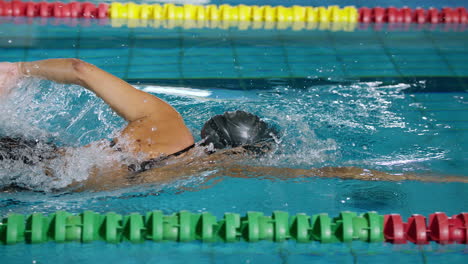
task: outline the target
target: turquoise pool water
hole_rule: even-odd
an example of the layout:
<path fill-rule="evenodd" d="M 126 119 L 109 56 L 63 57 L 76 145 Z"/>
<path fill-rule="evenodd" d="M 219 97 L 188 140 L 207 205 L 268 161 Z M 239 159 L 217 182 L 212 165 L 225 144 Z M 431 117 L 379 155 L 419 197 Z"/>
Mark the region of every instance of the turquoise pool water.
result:
<path fill-rule="evenodd" d="M 442 28 L 392 32 L 369 29 L 349 32 L 273 30 L 167 29 L 134 29 L 105 26 L 78 27 L 19 24 L 12 29 L 12 20 L 0 24 L 2 52 L 0 60 L 30 60 L 53 57 L 78 57 L 91 62 L 170 102 L 183 116 L 197 138 L 201 126 L 211 115 L 238 109 L 251 111 L 280 128 L 282 135 L 278 149 L 271 157 L 245 162 L 250 165 L 301 168 L 328 166 L 356 166 L 396 173 L 414 173 L 468 177 L 467 159 L 468 141 L 467 56 L 467 32 L 446 31 Z M 310 178 L 306 179 L 268 180 L 264 177 L 247 179 L 226 177 L 204 181 L 208 175 L 190 175 L 193 177 L 166 185 L 141 186 L 113 191 L 58 194 L 36 192 L 0 193 L 0 217 L 12 212 L 27 214 L 35 212 L 50 213 L 61 210 L 77 213 L 87 210 L 102 212 L 114 211 L 122 214 L 160 209 L 167 213 L 188 210 L 195 212 L 209 211 L 220 218 L 224 212 L 242 213 L 252 210 L 270 213 L 274 210 L 311 214 L 326 212 L 334 216 L 344 210 L 363 212 L 375 210 L 382 214 L 399 213 L 406 217 L 413 213 L 428 214 L 438 211 L 455 214 L 466 210 L 468 191 L 465 185 L 456 183 L 386 182 Z M 156 243 L 110 245 L 97 242 L 90 244 L 57 244 L 0 246 L 0 255 L 4 263 L 110 261 L 124 263 L 150 263 L 163 260 L 167 263 L 195 262 L 200 263 L 292 263 L 315 261 L 366 263 L 372 261 L 414 263 L 466 262 L 466 249 L 463 245 L 429 246 L 351 243 L 333 245 L 284 243 L 190 244 Z M 97 98 L 82 89 L 31 79 L 23 82 L 11 99 L 0 106 L 0 134 L 47 138 L 59 144 L 78 147 L 102 138 L 110 138 L 125 123 Z M 26 170 L 5 166 L 1 171 L 0 185 L 13 181 L 40 189 L 57 184 Z M 99 151 L 78 152 L 68 168 L 56 164 L 64 172 L 58 182 L 64 182 L 74 177 L 82 177 L 90 158 L 100 161 Z"/>

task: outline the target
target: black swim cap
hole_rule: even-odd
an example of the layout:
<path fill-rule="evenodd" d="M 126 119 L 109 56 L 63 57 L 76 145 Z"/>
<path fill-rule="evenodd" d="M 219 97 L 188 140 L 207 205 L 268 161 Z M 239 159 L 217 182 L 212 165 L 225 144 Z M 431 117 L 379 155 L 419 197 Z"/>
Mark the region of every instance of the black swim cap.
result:
<path fill-rule="evenodd" d="M 201 131 L 201 138 L 204 140 L 203 145 L 208 145 L 212 143 L 216 149 L 221 149 L 229 147 L 236 147 L 246 145 L 250 145 L 261 142 L 268 142 L 266 141 L 274 142 L 274 138 L 277 134 L 276 130 L 263 121 L 257 116 L 247 112 L 238 110 L 234 112 L 227 112 L 222 115 L 217 115 L 213 117 L 205 123 Z"/>

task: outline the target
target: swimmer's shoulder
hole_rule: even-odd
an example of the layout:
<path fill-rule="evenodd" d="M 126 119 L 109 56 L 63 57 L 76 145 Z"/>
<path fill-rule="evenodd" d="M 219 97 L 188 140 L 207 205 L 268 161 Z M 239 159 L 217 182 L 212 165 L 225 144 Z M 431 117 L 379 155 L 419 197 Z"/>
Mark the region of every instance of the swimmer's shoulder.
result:
<path fill-rule="evenodd" d="M 124 140 L 129 147 L 131 152 L 140 154 L 143 153 L 147 154 L 147 159 L 157 158 L 161 156 L 173 154 L 186 148 L 194 144 L 194 139 L 189 129 L 185 125 L 182 120 L 169 119 L 165 122 L 157 122 L 152 118 L 145 118 L 132 122 L 124 129 L 119 137 L 119 140 Z"/>

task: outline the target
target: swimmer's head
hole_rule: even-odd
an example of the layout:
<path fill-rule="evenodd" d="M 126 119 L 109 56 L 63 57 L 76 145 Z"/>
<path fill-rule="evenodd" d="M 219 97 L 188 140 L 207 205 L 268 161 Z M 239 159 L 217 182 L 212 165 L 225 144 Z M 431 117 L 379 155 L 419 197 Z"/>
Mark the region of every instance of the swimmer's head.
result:
<path fill-rule="evenodd" d="M 226 112 L 221 115 L 217 115 L 213 117 L 205 123 L 201 131 L 202 145 L 208 145 L 212 144 L 215 149 L 232 148 L 242 146 L 248 150 L 256 152 L 266 152 L 265 147 L 269 148 L 278 136 L 277 131 L 257 116 L 247 112 L 238 110 L 234 112 Z"/>

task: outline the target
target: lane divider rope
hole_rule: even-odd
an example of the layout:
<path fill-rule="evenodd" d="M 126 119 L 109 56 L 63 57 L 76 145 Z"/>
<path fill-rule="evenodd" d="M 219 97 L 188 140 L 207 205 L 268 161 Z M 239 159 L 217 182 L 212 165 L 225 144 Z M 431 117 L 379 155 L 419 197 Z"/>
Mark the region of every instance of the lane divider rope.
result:
<path fill-rule="evenodd" d="M 413 9 L 406 7 L 401 8 L 389 7 L 385 8 L 381 7 L 368 8 L 364 7 L 358 9 L 353 6 L 340 7 L 335 5 L 314 7 L 310 6 L 294 6 L 290 7 L 278 6 L 255 6 L 243 5 L 233 6 L 225 4 L 221 5 L 176 5 L 171 3 L 165 4 L 137 4 L 132 2 L 126 3 L 114 2 L 110 4 L 103 3 L 95 4 L 88 2 L 73 2 L 69 3 L 55 2 L 50 3 L 44 2 L 23 2 L 19 0 L 0 1 L 0 16 L 52 17 L 64 18 L 69 17 L 73 18 L 122 19 L 165 20 L 192 20 L 271 22 L 303 22 L 318 23 L 331 22 L 354 23 L 358 22 L 367 23 L 430 23 L 434 24 L 443 23 L 468 24 L 468 11 L 463 7 L 451 8 L 447 7 L 440 10 L 433 8 L 425 9 L 419 8 Z"/>
<path fill-rule="evenodd" d="M 290 216 L 287 212 L 275 211 L 270 217 L 258 212 L 248 212 L 243 216 L 233 213 L 225 213 L 223 219 L 219 220 L 209 212 L 197 213 L 182 211 L 165 216 L 162 211 L 155 210 L 142 215 L 137 213 L 122 215 L 110 212 L 103 215 L 90 211 L 75 215 L 64 211 L 58 211 L 48 216 L 36 212 L 30 215 L 11 214 L 0 221 L 0 244 L 10 245 L 19 243 L 70 242 L 90 242 L 99 240 L 114 243 L 128 241 L 136 243 L 148 240 L 156 242 L 166 241 L 187 242 L 198 240 L 204 242 L 236 242 L 240 241 L 255 242 L 263 240 L 279 242 L 293 240 L 302 243 L 317 241 L 324 243 L 333 243 L 358 241 L 371 242 L 387 242 L 395 244 L 404 244 L 408 241 L 421 245 L 434 241 L 441 244 L 450 244 L 455 243 L 468 244 L 468 212 L 448 217 L 445 213 L 437 212 L 430 215 L 428 222 L 424 216 L 416 214 L 408 218 L 407 222 L 403 222 L 402 217 L 398 214 L 380 215 L 374 211 L 361 214 L 346 211 L 333 218 L 324 213 L 309 216 L 302 213 Z"/>

